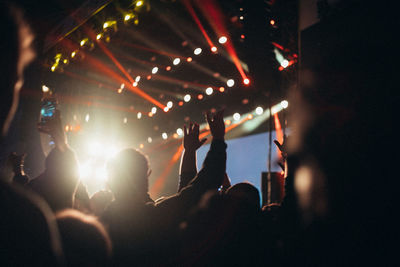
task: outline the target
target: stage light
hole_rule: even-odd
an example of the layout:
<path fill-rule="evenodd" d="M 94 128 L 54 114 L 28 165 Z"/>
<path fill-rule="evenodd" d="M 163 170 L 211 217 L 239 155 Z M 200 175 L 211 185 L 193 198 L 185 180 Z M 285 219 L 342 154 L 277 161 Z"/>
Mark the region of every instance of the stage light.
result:
<path fill-rule="evenodd" d="M 157 110 L 157 108 L 156 107 L 152 107 L 151 112 L 152 114 L 156 114 Z"/>
<path fill-rule="evenodd" d="M 184 100 L 185 102 L 189 102 L 191 100 L 191 96 L 188 94 L 184 96 Z"/>
<path fill-rule="evenodd" d="M 143 1 L 140 1 L 136 2 L 136 7 L 139 7 L 143 5 Z"/>
<path fill-rule="evenodd" d="M 233 79 L 229 79 L 228 81 L 227 79 L 227 86 L 229 87 L 233 87 L 235 83 Z"/>
<path fill-rule="evenodd" d="M 172 70 L 171 69 L 171 66 L 167 66 L 166 69 L 168 71 Z"/>
<path fill-rule="evenodd" d="M 126 124 L 128 120 L 126 116 L 125 118 L 124 116 L 123 123 Z"/>
<path fill-rule="evenodd" d="M 122 89 L 124 89 L 125 85 L 123 82 L 120 87 Z"/>
<path fill-rule="evenodd" d="M 218 41 L 219 41 L 220 44 L 225 44 L 227 41 L 227 37 L 223 36 L 221 36 Z"/>
<path fill-rule="evenodd" d="M 158 67 L 154 67 L 152 70 L 152 74 L 156 74 L 158 71 Z"/>
<path fill-rule="evenodd" d="M 253 119 L 253 115 L 251 114 L 250 114 L 246 117 L 250 120 Z"/>
<path fill-rule="evenodd" d="M 224 87 L 220 87 L 219 90 L 222 94 L 225 90 L 225 88 Z"/>
<path fill-rule="evenodd" d="M 137 76 L 135 79 L 136 82 L 139 82 L 141 78 L 141 76 Z"/>
<path fill-rule="evenodd" d="M 245 39 L 245 35 L 243 33 L 241 36 L 241 39 Z"/>
<path fill-rule="evenodd" d="M 243 82 L 245 85 L 249 85 L 250 84 L 250 80 L 247 78 L 246 77 L 243 81 Z"/>
<path fill-rule="evenodd" d="M 183 101 L 179 101 L 178 105 L 181 106 L 183 106 L 184 102 L 183 104 Z"/>
<path fill-rule="evenodd" d="M 148 137 L 147 140 L 148 143 L 152 143 L 152 138 L 150 137 Z"/>
<path fill-rule="evenodd" d="M 211 46 L 211 50 L 213 53 L 217 52 L 217 47 L 213 46 L 212 48 Z"/>
<path fill-rule="evenodd" d="M 120 94 L 121 94 L 123 90 L 124 89 L 120 88 L 116 91 Z"/>
<path fill-rule="evenodd" d="M 90 40 L 87 38 L 85 38 L 80 41 L 80 46 L 82 47 Z"/>
<path fill-rule="evenodd" d="M 63 62 L 66 66 L 69 62 L 69 61 L 66 57 L 63 61 Z"/>
<path fill-rule="evenodd" d="M 230 125 L 231 124 L 231 120 L 227 119 L 229 120 L 225 120 L 225 123 L 226 125 Z"/>
<path fill-rule="evenodd" d="M 191 56 L 190 58 L 189 56 L 187 59 L 187 62 L 191 62 L 192 60 Z"/>
<path fill-rule="evenodd" d="M 206 94 L 209 95 L 211 95 L 213 92 L 213 88 L 212 87 L 208 87 L 206 90 Z"/>
<path fill-rule="evenodd" d="M 101 39 L 103 35 L 100 33 L 96 35 L 96 40 L 100 40 Z"/>
<path fill-rule="evenodd" d="M 176 133 L 174 133 L 173 136 L 174 139 L 178 139 L 179 137 L 180 136 Z"/>
<path fill-rule="evenodd" d="M 141 111 L 140 113 L 139 111 L 137 114 L 137 119 L 141 119 L 142 115 Z"/>
<path fill-rule="evenodd" d="M 173 61 L 174 66 L 175 65 L 178 65 L 180 63 L 180 59 L 179 58 L 175 58 Z"/>
<path fill-rule="evenodd" d="M 103 24 L 103 28 L 104 30 L 108 30 L 112 27 L 115 31 L 117 26 L 117 21 L 113 20 L 109 20 L 111 21 L 107 21 Z"/>
<path fill-rule="evenodd" d="M 263 108 L 261 107 L 257 107 L 255 111 L 257 115 L 259 115 L 263 114 Z"/>
<path fill-rule="evenodd" d="M 202 49 L 201 48 L 197 48 L 194 50 L 194 54 L 196 55 L 200 55 L 202 53 Z"/>
<path fill-rule="evenodd" d="M 46 85 L 42 85 L 42 92 L 46 93 L 50 91 L 50 90 Z"/>
<path fill-rule="evenodd" d="M 283 109 L 286 109 L 288 107 L 288 103 L 289 104 L 287 100 L 282 100 L 284 101 L 280 101 L 282 102 L 280 103 Z"/>
<path fill-rule="evenodd" d="M 204 99 L 203 98 L 203 95 L 201 94 L 200 94 L 196 97 L 200 100 Z"/>
<path fill-rule="evenodd" d="M 127 13 L 124 17 L 124 21 L 126 22 L 133 18 L 135 15 L 131 13 Z"/>
<path fill-rule="evenodd" d="M 173 102 L 172 101 L 168 101 L 167 104 L 167 105 L 168 108 L 172 108 L 173 104 Z"/>
<path fill-rule="evenodd" d="M 65 127 L 65 131 L 68 132 L 70 127 L 68 126 L 70 125 L 66 125 Z"/>
<path fill-rule="evenodd" d="M 167 133 L 163 132 L 165 133 L 162 133 L 162 137 L 165 141 L 168 137 Z"/>
<path fill-rule="evenodd" d="M 135 83 L 134 81 L 132 85 L 135 87 L 137 87 L 138 84 L 135 80 Z"/>
<path fill-rule="evenodd" d="M 144 144 L 140 144 L 139 147 L 141 149 L 145 148 L 144 147 Z"/>
<path fill-rule="evenodd" d="M 271 19 L 270 22 L 271 25 L 275 25 L 275 20 Z"/>
<path fill-rule="evenodd" d="M 183 134 L 183 130 L 180 128 L 179 127 L 176 131 L 176 133 L 180 136 L 184 135 Z"/>
<path fill-rule="evenodd" d="M 242 16 L 240 16 L 239 19 L 242 20 L 245 18 Z"/>
<path fill-rule="evenodd" d="M 153 117 L 153 113 L 151 112 L 149 112 L 148 115 L 149 117 Z"/>
<path fill-rule="evenodd" d="M 234 113 L 233 115 L 233 119 L 236 121 L 240 120 L 241 116 L 239 113 Z"/>
<path fill-rule="evenodd" d="M 76 56 L 77 52 L 78 51 L 73 51 L 71 54 L 71 58 L 74 58 Z"/>
<path fill-rule="evenodd" d="M 164 107 L 163 111 L 166 112 L 170 111 L 169 110 L 169 108 L 168 107 Z"/>
<path fill-rule="evenodd" d="M 85 120 L 87 123 L 90 119 L 90 115 L 88 114 L 86 114 L 85 119 Z"/>
<path fill-rule="evenodd" d="M 51 70 L 53 73 L 56 69 L 58 64 L 54 64 L 53 66 L 52 64 Z"/>
<path fill-rule="evenodd" d="M 146 80 L 149 80 L 153 77 L 150 75 L 149 74 L 146 78 L 148 79 Z"/>
<path fill-rule="evenodd" d="M 284 69 L 285 68 L 289 66 L 289 61 L 285 59 L 283 61 L 282 59 L 281 65 Z"/>

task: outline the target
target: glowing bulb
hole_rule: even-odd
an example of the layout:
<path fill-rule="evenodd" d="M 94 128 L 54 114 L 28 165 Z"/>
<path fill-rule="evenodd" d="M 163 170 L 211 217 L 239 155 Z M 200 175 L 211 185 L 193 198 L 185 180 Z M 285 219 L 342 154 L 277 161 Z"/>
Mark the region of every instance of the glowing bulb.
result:
<path fill-rule="evenodd" d="M 203 95 L 201 94 L 199 94 L 198 97 L 199 100 L 202 100 L 203 99 Z"/>
<path fill-rule="evenodd" d="M 135 83 L 134 81 L 132 85 L 135 87 L 137 87 L 138 84 L 135 80 Z"/>
<path fill-rule="evenodd" d="M 245 18 L 242 16 L 240 16 L 239 19 L 242 20 Z"/>
<path fill-rule="evenodd" d="M 167 104 L 167 105 L 168 108 L 172 108 L 173 104 L 173 102 L 172 101 L 168 101 Z"/>
<path fill-rule="evenodd" d="M 284 68 L 288 67 L 289 65 L 289 61 L 285 59 L 281 62 L 281 66 Z"/>
<path fill-rule="evenodd" d="M 196 55 L 200 55 L 202 51 L 202 49 L 201 48 L 197 48 L 194 50 L 194 54 Z"/>
<path fill-rule="evenodd" d="M 175 58 L 173 61 L 174 66 L 175 65 L 178 65 L 180 63 L 180 59 L 179 58 Z"/>
<path fill-rule="evenodd" d="M 139 111 L 137 114 L 137 119 L 141 119 L 142 115 L 141 111 L 140 113 Z"/>
<path fill-rule="evenodd" d="M 219 41 L 220 44 L 225 44 L 227 41 L 227 37 L 223 36 L 221 36 L 218 41 Z"/>
<path fill-rule="evenodd" d="M 45 93 L 49 92 L 49 88 L 47 86 L 43 85 L 42 87 L 42 91 Z"/>
<path fill-rule="evenodd" d="M 192 60 L 191 56 L 190 58 L 189 56 L 187 59 L 187 62 L 191 62 Z"/>
<path fill-rule="evenodd" d="M 158 71 L 158 67 L 154 67 L 152 70 L 152 74 L 156 74 Z"/>
<path fill-rule="evenodd" d="M 270 23 L 271 25 L 275 25 L 275 21 L 272 19 L 271 18 Z"/>
<path fill-rule="evenodd" d="M 206 94 L 209 95 L 211 95 L 213 92 L 213 88 L 212 87 L 208 87 L 206 90 Z"/>
<path fill-rule="evenodd" d="M 235 83 L 233 79 L 229 79 L 228 81 L 227 79 L 227 86 L 230 87 L 234 86 Z"/>
<path fill-rule="evenodd" d="M 139 7 L 143 5 L 143 1 L 138 1 L 136 4 L 137 7 Z"/>
<path fill-rule="evenodd" d="M 54 65 L 51 67 L 51 71 L 54 72 L 55 71 L 57 66 L 55 65 Z"/>
<path fill-rule="evenodd" d="M 147 138 L 148 143 L 152 143 L 152 138 L 150 137 Z"/>
<path fill-rule="evenodd" d="M 233 119 L 236 121 L 240 120 L 241 115 L 239 113 L 235 113 L 234 115 L 233 113 Z"/>
<path fill-rule="evenodd" d="M 250 80 L 247 78 L 246 77 L 243 81 L 243 82 L 245 85 L 249 85 L 250 84 Z"/>
<path fill-rule="evenodd" d="M 184 100 L 185 102 L 189 102 L 191 98 L 192 97 L 188 94 L 184 96 Z"/>
<path fill-rule="evenodd" d="M 86 122 L 88 122 L 90 118 L 90 115 L 88 114 L 86 114 L 85 119 Z"/>
<path fill-rule="evenodd" d="M 151 112 L 151 113 L 156 114 L 157 110 L 157 108 L 156 107 L 152 107 Z"/>
<path fill-rule="evenodd" d="M 169 110 L 169 108 L 168 107 L 164 107 L 163 111 L 166 112 L 170 111 Z"/>
<path fill-rule="evenodd" d="M 225 91 L 225 88 L 224 87 L 220 87 L 219 90 L 221 93 Z"/>
<path fill-rule="evenodd" d="M 217 53 L 217 47 L 213 46 L 212 48 L 211 46 L 211 51 L 215 53 L 216 51 Z"/>
<path fill-rule="evenodd" d="M 162 137 L 165 141 L 168 137 L 167 133 L 163 132 L 165 133 L 162 133 Z"/>
<path fill-rule="evenodd" d="M 180 128 L 179 127 L 176 131 L 176 133 L 180 136 L 184 135 L 183 134 L 183 130 Z"/>
<path fill-rule="evenodd" d="M 124 18 L 125 22 L 126 21 L 130 20 L 133 16 L 130 15 L 132 14 L 126 14 Z"/>
<path fill-rule="evenodd" d="M 139 82 L 141 78 L 141 76 L 137 76 L 135 79 L 136 82 Z"/>
<path fill-rule="evenodd" d="M 263 108 L 261 107 L 257 107 L 255 111 L 257 115 L 261 115 L 263 112 Z"/>
<path fill-rule="evenodd" d="M 102 38 L 102 34 L 100 33 L 101 34 L 97 34 L 96 39 L 96 40 L 100 40 Z"/>
<path fill-rule="evenodd" d="M 80 46 L 84 46 L 86 42 L 86 39 L 80 41 Z"/>
<path fill-rule="evenodd" d="M 289 103 L 288 102 L 287 100 L 283 100 L 282 102 L 281 100 L 280 106 L 281 104 L 282 108 L 286 109 L 287 108 Z"/>
<path fill-rule="evenodd" d="M 77 52 L 75 51 L 74 50 L 71 54 L 71 58 L 74 58 L 75 57 Z"/>

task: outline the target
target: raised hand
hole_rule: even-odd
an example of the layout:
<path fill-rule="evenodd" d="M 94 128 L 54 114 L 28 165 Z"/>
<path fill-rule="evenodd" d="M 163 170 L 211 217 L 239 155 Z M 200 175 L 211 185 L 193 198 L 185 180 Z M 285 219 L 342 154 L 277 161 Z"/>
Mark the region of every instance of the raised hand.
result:
<path fill-rule="evenodd" d="M 206 114 L 206 119 L 210 127 L 210 130 L 212 135 L 214 139 L 217 139 L 224 140 L 225 132 L 225 124 L 223 119 L 224 109 L 220 110 L 214 115 L 212 117 L 211 115 L 208 111 Z"/>
<path fill-rule="evenodd" d="M 39 131 L 43 133 L 48 134 L 52 137 L 57 147 L 58 148 L 63 151 L 66 146 L 67 142 L 65 134 L 63 128 L 61 120 L 61 118 L 59 110 L 56 110 L 54 117 L 44 122 L 42 122 L 38 123 L 37 127 Z"/>
<path fill-rule="evenodd" d="M 195 151 L 203 145 L 207 140 L 207 138 L 205 138 L 201 140 L 199 140 L 199 126 L 197 123 L 193 123 L 195 124 L 190 123 L 188 129 L 185 124 L 184 127 L 184 132 L 183 145 L 185 150 L 188 151 Z"/>

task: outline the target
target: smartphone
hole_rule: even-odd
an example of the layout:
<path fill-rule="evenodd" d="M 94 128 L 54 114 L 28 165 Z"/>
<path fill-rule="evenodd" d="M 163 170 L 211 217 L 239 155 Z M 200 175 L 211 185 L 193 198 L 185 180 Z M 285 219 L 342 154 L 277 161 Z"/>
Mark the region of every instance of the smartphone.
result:
<path fill-rule="evenodd" d="M 42 100 L 42 101 L 40 113 L 40 121 L 43 123 L 47 121 L 55 116 L 55 114 L 57 106 L 57 102 L 55 98 L 46 98 Z"/>

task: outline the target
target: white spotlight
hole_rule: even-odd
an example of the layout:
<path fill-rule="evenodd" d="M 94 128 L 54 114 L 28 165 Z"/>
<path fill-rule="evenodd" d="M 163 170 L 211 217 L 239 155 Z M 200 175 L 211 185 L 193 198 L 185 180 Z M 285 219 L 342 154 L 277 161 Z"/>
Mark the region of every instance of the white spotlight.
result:
<path fill-rule="evenodd" d="M 173 103 L 172 101 L 168 101 L 167 103 L 167 107 L 170 109 L 171 107 L 172 109 Z"/>
<path fill-rule="evenodd" d="M 220 44 L 225 44 L 227 41 L 227 37 L 223 36 L 221 36 L 218 41 L 219 41 Z"/>
<path fill-rule="evenodd" d="M 211 95 L 213 92 L 213 88 L 212 87 L 208 87 L 206 90 L 206 94 L 209 95 Z"/>
<path fill-rule="evenodd" d="M 151 112 L 151 113 L 156 114 L 157 110 L 157 108 L 156 107 L 152 107 Z"/>
<path fill-rule="evenodd" d="M 200 55 L 202 51 L 202 49 L 201 48 L 197 48 L 194 50 L 194 54 L 196 55 Z"/>
<path fill-rule="evenodd" d="M 233 119 L 236 121 L 240 120 L 241 115 L 239 113 L 235 113 L 234 115 L 233 113 Z"/>
<path fill-rule="evenodd" d="M 183 130 L 180 128 L 179 127 L 176 131 L 176 133 L 180 136 L 184 135 L 183 134 Z"/>
<path fill-rule="evenodd" d="M 180 58 L 175 58 L 173 61 L 174 66 L 175 65 L 178 65 L 180 62 Z"/>
<path fill-rule="evenodd" d="M 166 112 L 170 111 L 169 110 L 169 108 L 168 107 L 164 107 L 163 111 Z"/>
<path fill-rule="evenodd" d="M 257 107 L 255 111 L 257 115 L 261 115 L 263 112 L 263 108 L 261 107 Z"/>
<path fill-rule="evenodd" d="M 137 76 L 135 79 L 136 82 L 139 82 L 141 78 L 141 76 Z"/>
<path fill-rule="evenodd" d="M 168 137 L 167 133 L 163 132 L 165 133 L 162 133 L 162 137 L 165 141 Z"/>
<path fill-rule="evenodd" d="M 154 67 L 152 70 L 152 74 L 156 74 L 158 71 L 158 67 Z"/>
<path fill-rule="evenodd" d="M 42 92 L 46 93 L 49 92 L 49 88 L 45 85 L 42 85 Z"/>
<path fill-rule="evenodd" d="M 233 79 L 229 79 L 228 81 L 227 79 L 227 86 L 230 87 L 234 86 L 235 83 Z"/>
<path fill-rule="evenodd" d="M 132 85 L 135 87 L 137 87 L 138 84 L 135 80 L 135 83 L 134 81 Z"/>
<path fill-rule="evenodd" d="M 137 118 L 140 119 L 141 119 L 142 115 L 142 113 L 140 112 L 137 113 Z"/>
<path fill-rule="evenodd" d="M 289 104 L 287 100 L 282 100 L 284 101 L 280 101 L 282 102 L 280 103 L 283 109 L 286 109 L 288 107 L 288 103 Z"/>
<path fill-rule="evenodd" d="M 189 102 L 191 100 L 191 96 L 188 94 L 184 96 L 184 100 L 185 102 Z"/>

